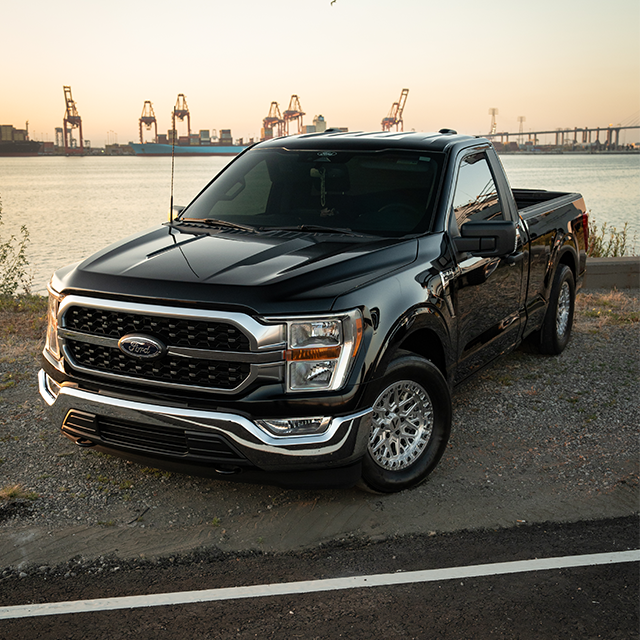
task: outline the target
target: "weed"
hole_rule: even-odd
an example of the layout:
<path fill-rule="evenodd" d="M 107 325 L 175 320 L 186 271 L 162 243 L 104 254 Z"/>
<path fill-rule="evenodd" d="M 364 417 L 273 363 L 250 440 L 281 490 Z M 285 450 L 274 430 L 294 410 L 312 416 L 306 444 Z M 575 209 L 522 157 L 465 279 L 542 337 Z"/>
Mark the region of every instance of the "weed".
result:
<path fill-rule="evenodd" d="M 581 293 L 576 299 L 576 308 L 579 316 L 578 320 L 590 324 L 590 331 L 598 330 L 607 325 L 612 326 L 622 326 L 635 324 L 640 322 L 640 313 L 638 309 L 638 299 L 634 297 L 616 290 L 603 294 L 595 294 Z"/>
<path fill-rule="evenodd" d="M 19 483 L 15 485 L 9 485 L 0 489 L 0 501 L 10 502 L 21 499 L 34 500 L 40 496 L 34 492 L 25 491 Z"/>
<path fill-rule="evenodd" d="M 0 391 L 3 391 L 9 388 L 14 386 L 16 382 L 12 373 L 7 371 L 0 380 Z"/>
<path fill-rule="evenodd" d="M 215 527 L 219 527 L 221 523 L 220 518 L 216 517 L 215 516 L 211 522 L 211 525 Z"/>
<path fill-rule="evenodd" d="M 167 471 L 163 471 L 155 468 L 146 467 L 141 470 L 143 474 L 144 473 L 152 476 L 159 479 L 163 478 L 166 479 L 172 477 L 172 473 Z"/>
<path fill-rule="evenodd" d="M 4 241 L 0 235 L 0 296 L 13 297 L 21 287 L 25 294 L 29 294 L 31 285 L 32 277 L 27 274 L 27 269 L 29 264 L 26 254 L 26 248 L 29 241 L 29 234 L 27 227 L 23 225 L 20 230 L 20 238 L 13 235 Z M 3 224 L 2 217 L 2 207 L 0 201 L 0 228 Z"/>
<path fill-rule="evenodd" d="M 636 255 L 634 249 L 636 242 L 636 236 L 631 240 L 628 236 L 628 223 L 625 222 L 621 231 L 618 231 L 616 227 L 609 227 L 606 221 L 600 227 L 592 216 L 589 223 L 589 243 L 587 251 L 587 255 L 594 258 L 605 257 L 620 257 L 628 255 Z"/>
<path fill-rule="evenodd" d="M 510 375 L 506 374 L 505 375 L 499 376 L 497 382 L 503 386 L 509 386 L 513 385 L 513 379 Z"/>

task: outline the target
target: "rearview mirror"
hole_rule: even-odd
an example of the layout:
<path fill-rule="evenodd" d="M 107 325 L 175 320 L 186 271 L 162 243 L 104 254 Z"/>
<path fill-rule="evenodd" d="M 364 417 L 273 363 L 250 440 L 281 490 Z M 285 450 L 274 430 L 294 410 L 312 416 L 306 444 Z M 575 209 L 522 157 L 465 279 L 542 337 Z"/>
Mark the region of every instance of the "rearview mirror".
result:
<path fill-rule="evenodd" d="M 454 243 L 457 250 L 462 253 L 467 252 L 475 256 L 488 257 L 506 256 L 514 252 L 516 245 L 516 224 L 511 221 L 471 221 L 462 225 L 460 229 L 461 236 L 454 238 Z"/>

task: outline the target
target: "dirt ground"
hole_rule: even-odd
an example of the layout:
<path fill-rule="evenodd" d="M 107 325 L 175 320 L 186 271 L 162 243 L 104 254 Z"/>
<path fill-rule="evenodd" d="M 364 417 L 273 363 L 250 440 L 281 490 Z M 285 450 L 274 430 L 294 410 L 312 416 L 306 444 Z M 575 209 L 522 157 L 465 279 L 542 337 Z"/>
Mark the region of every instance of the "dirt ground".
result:
<path fill-rule="evenodd" d="M 37 391 L 36 377 L 42 345 L 37 326 L 29 329 L 18 314 L 5 314 L 0 320 L 0 568 L 54 566 L 75 557 L 89 560 L 113 554 L 120 558 L 156 558 L 202 550 L 275 552 L 305 549 L 332 542 L 356 539 L 374 542 L 398 536 L 511 527 L 522 523 L 569 522 L 626 516 L 638 513 L 638 426 L 640 422 L 638 360 L 638 291 L 580 293 L 578 311 L 572 342 L 560 357 L 542 357 L 525 346 L 486 369 L 455 391 L 453 436 L 440 466 L 422 486 L 390 496 L 371 495 L 357 490 L 295 491 L 260 485 L 246 485 L 167 473 L 78 448 L 49 423 Z"/>

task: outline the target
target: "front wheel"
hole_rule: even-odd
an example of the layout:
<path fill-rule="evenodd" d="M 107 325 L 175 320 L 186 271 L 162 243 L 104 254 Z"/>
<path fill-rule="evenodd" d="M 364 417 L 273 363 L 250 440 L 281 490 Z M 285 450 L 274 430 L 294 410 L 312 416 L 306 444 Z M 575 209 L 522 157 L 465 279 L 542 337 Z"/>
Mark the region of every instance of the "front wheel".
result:
<path fill-rule="evenodd" d="M 451 401 L 447 383 L 439 369 L 429 361 L 409 353 L 398 356 L 389 364 L 381 383 L 381 387 L 373 406 L 372 422 L 369 434 L 367 452 L 364 459 L 362 479 L 365 486 L 371 490 L 388 493 L 399 491 L 416 485 L 422 481 L 435 469 L 447 445 L 451 427 Z"/>
<path fill-rule="evenodd" d="M 575 282 L 571 269 L 565 265 L 559 265 L 555 275 L 547 310 L 540 333 L 539 349 L 541 353 L 557 355 L 561 353 L 569 342 L 573 321 L 575 306 Z"/>

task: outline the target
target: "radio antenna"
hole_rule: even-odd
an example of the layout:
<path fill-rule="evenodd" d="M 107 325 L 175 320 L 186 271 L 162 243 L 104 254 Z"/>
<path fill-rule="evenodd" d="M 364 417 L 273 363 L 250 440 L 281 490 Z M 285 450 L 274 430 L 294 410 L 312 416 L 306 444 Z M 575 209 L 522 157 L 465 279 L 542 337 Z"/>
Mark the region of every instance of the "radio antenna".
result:
<path fill-rule="evenodd" d="M 175 129 L 172 130 L 172 143 L 171 166 L 171 175 L 170 198 L 170 205 L 169 220 L 171 224 L 173 221 L 173 211 L 174 189 L 174 170 L 175 148 Z"/>

